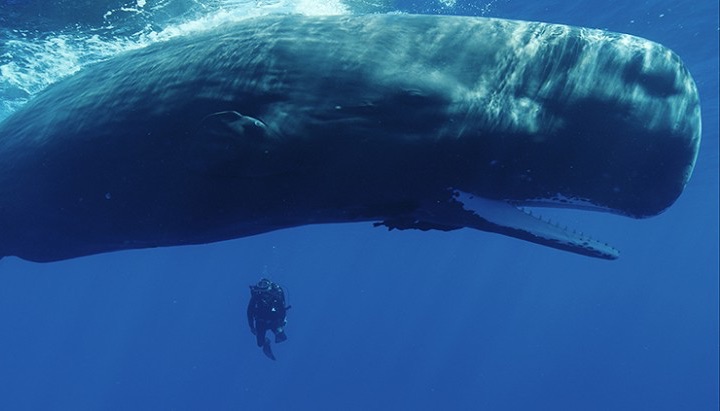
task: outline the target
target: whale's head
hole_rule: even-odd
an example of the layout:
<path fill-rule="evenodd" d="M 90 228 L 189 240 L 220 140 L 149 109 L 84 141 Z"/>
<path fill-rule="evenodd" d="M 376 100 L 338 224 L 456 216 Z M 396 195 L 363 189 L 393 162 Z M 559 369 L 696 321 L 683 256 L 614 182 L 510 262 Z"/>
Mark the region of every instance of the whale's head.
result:
<path fill-rule="evenodd" d="M 661 45 L 637 37 L 561 26 L 560 30 L 581 30 L 564 42 L 553 40 L 552 31 L 535 39 L 550 45 L 535 51 L 532 40 L 515 54 L 526 56 L 513 62 L 512 75 L 502 79 L 503 87 L 512 90 L 498 99 L 467 104 L 479 113 L 478 135 L 488 141 L 478 155 L 484 171 L 476 186 L 466 188 L 477 195 L 525 206 L 567 207 L 599 210 L 635 218 L 657 215 L 669 207 L 678 197 L 689 180 L 697 157 L 701 135 L 700 105 L 696 86 L 691 76 L 677 55 Z"/>
<path fill-rule="evenodd" d="M 457 134 L 466 141 L 464 153 L 473 153 L 475 164 L 481 170 L 463 184 L 452 187 L 455 200 L 480 220 L 463 224 L 554 247 L 603 258 L 616 259 L 619 252 L 610 246 L 568 229 L 553 225 L 517 210 L 527 211 L 527 207 L 557 207 L 602 211 L 634 218 L 643 218 L 659 214 L 675 202 L 689 181 L 697 158 L 701 135 L 700 105 L 696 85 L 678 56 L 659 44 L 632 36 L 561 26 L 535 31 L 532 23 L 515 23 L 515 53 L 495 58 L 493 76 L 483 76 L 464 92 L 453 116 L 467 119 Z"/>

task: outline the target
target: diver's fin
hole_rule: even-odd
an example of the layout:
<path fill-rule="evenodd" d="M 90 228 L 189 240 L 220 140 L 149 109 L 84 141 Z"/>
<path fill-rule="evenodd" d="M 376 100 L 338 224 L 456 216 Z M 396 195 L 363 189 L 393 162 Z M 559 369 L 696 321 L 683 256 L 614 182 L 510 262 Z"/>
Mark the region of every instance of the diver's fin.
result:
<path fill-rule="evenodd" d="M 271 344 L 269 338 L 266 337 L 262 349 L 263 347 L 263 353 L 269 358 L 273 360 L 276 360 L 271 348 Z"/>

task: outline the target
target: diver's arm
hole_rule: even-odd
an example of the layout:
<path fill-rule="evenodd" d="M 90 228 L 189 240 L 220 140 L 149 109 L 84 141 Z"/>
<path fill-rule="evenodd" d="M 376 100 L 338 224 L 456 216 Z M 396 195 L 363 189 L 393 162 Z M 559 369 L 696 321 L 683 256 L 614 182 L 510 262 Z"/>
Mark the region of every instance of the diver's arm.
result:
<path fill-rule="evenodd" d="M 283 308 L 286 308 L 285 303 L 286 305 L 284 291 L 281 286 L 275 285 L 274 290 L 279 301 Z"/>

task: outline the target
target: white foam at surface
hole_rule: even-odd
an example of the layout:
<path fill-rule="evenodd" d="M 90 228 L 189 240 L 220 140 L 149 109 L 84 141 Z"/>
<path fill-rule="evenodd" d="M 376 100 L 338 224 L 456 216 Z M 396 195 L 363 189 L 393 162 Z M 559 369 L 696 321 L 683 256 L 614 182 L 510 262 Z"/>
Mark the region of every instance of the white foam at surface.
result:
<path fill-rule="evenodd" d="M 313 0 L 273 0 L 269 1 L 247 0 L 226 0 L 219 3 L 219 7 L 197 18 L 168 26 L 158 31 L 150 30 L 128 36 L 105 39 L 91 33 L 72 31 L 68 33 L 59 33 L 42 38 L 36 38 L 33 33 L 15 32 L 16 37 L 6 42 L 5 49 L 12 50 L 3 55 L 7 62 L 0 65 L 0 92 L 16 90 L 21 91 L 0 96 L 0 121 L 26 102 L 27 98 L 8 96 L 15 94 L 25 94 L 30 97 L 55 82 L 76 72 L 86 65 L 113 57 L 119 53 L 182 36 L 213 29 L 225 24 L 240 21 L 244 19 L 272 14 L 337 15 L 350 13 L 348 7 L 338 0 L 317 1 Z M 117 12 L 137 14 L 149 13 L 145 0 L 138 0 L 128 6 L 106 13 L 106 18 Z"/>

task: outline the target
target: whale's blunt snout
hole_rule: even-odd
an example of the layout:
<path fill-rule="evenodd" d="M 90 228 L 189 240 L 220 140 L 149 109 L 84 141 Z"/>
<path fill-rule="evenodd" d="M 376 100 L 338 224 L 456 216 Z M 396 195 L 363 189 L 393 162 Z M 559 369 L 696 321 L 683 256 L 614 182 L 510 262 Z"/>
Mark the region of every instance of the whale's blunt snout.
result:
<path fill-rule="evenodd" d="M 524 96 L 515 100 L 535 109 L 517 114 L 519 110 L 504 110 L 502 119 L 520 119 L 525 121 L 498 123 L 512 138 L 503 137 L 497 144 L 499 151 L 513 154 L 496 161 L 500 166 L 490 168 L 489 175 L 502 177 L 485 183 L 491 189 L 477 189 L 474 193 L 491 198 L 502 198 L 515 204 L 528 204 L 601 210 L 634 218 L 650 217 L 661 213 L 676 201 L 690 179 L 698 153 L 701 131 L 700 105 L 697 89 L 690 73 L 676 54 L 662 45 L 633 36 L 581 29 L 581 36 L 546 38 L 533 61 L 521 65 L 524 82 L 517 82 L 513 96 Z M 559 70 L 556 55 L 569 56 Z M 507 105 L 512 109 L 523 104 Z"/>
<path fill-rule="evenodd" d="M 585 147 L 592 148 L 585 159 L 595 170 L 602 170 L 593 184 L 585 184 L 585 189 L 593 192 L 587 196 L 594 203 L 615 213 L 637 218 L 653 216 L 663 212 L 675 202 L 689 181 L 697 158 L 701 135 L 700 104 L 696 85 L 689 72 L 677 55 L 662 45 L 635 37 L 620 35 L 619 39 L 604 46 L 620 48 L 616 53 L 598 54 L 597 61 L 609 81 L 589 87 L 590 93 L 572 108 L 570 118 L 576 119 L 573 130 L 582 132 L 590 138 Z"/>
<path fill-rule="evenodd" d="M 640 217 L 655 215 L 667 209 L 679 196 L 689 181 L 697 159 L 701 138 L 701 118 L 700 105 L 697 87 L 691 75 L 677 54 L 659 44 L 651 43 L 642 59 L 638 58 L 632 60 L 627 66 L 624 73 L 627 81 L 632 84 L 636 84 L 654 104 L 647 104 L 643 120 L 656 140 L 650 147 L 655 146 L 661 155 L 654 159 L 655 165 L 649 168 L 657 173 L 658 178 L 664 178 L 664 184 L 671 190 L 665 203 L 657 202 L 657 209 L 644 214 L 640 213 Z"/>

